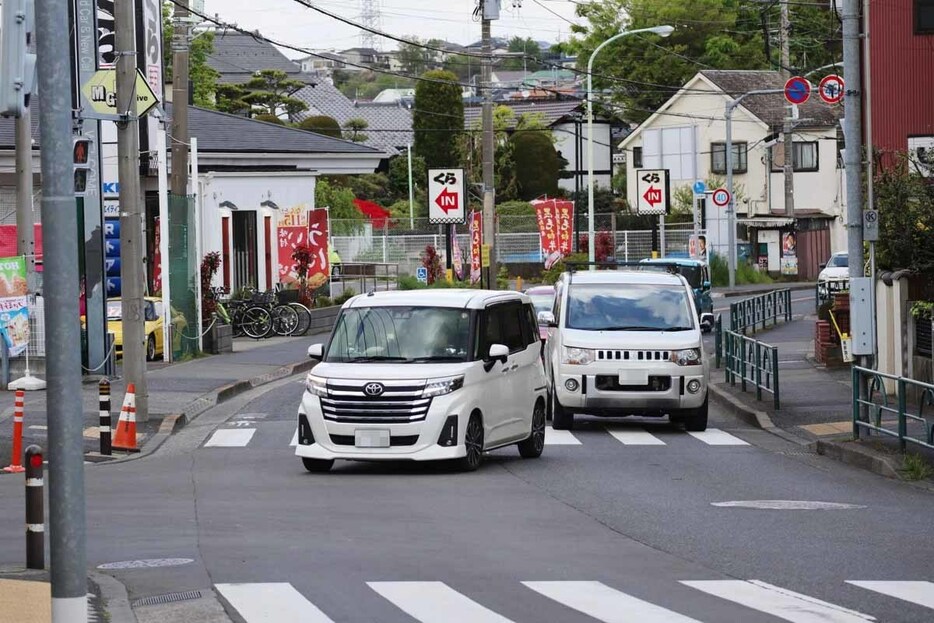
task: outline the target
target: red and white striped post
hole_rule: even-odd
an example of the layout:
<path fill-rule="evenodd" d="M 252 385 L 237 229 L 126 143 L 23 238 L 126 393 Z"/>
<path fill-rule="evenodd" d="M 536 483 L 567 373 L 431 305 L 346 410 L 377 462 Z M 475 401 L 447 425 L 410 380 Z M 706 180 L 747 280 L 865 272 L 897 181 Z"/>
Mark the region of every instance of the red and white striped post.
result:
<path fill-rule="evenodd" d="M 4 468 L 4 471 L 10 473 L 23 473 L 25 469 L 22 464 L 22 448 L 23 430 L 24 402 L 25 394 L 24 390 L 17 390 L 15 396 L 13 441 L 12 450 L 12 456 L 10 465 Z"/>

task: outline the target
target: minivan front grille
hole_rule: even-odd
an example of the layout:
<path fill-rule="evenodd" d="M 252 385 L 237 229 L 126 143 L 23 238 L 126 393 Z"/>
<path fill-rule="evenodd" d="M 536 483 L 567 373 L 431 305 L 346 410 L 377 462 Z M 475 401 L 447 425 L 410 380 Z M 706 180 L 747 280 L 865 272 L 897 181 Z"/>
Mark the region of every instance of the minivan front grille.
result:
<path fill-rule="evenodd" d="M 409 423 L 425 420 L 431 403 L 431 398 L 421 398 L 426 383 L 416 381 L 368 382 L 337 380 L 327 382 L 328 397 L 320 397 L 323 416 L 326 420 L 345 423 Z M 380 393 L 366 390 L 376 385 L 383 389 Z"/>
<path fill-rule="evenodd" d="M 670 361 L 671 351 L 648 350 L 596 350 L 597 360 L 638 361 Z"/>

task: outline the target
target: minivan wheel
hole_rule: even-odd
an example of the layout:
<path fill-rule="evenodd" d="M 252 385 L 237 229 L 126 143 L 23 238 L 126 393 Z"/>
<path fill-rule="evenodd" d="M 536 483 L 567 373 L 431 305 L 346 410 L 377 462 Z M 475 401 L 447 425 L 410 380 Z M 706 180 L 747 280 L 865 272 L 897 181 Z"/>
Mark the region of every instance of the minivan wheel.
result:
<path fill-rule="evenodd" d="M 302 457 L 302 462 L 304 467 L 308 472 L 315 473 L 324 473 L 330 471 L 334 463 L 333 459 L 329 460 L 317 459 Z"/>
<path fill-rule="evenodd" d="M 523 458 L 536 458 L 540 457 L 543 451 L 545 443 L 545 409 L 542 401 L 537 401 L 532 415 L 531 428 L 529 437 L 517 444 L 520 456 Z"/>
<path fill-rule="evenodd" d="M 705 397 L 704 403 L 699 407 L 694 409 L 686 410 L 682 419 L 686 431 L 693 432 L 701 432 L 706 430 L 708 423 L 708 398 Z"/>
<path fill-rule="evenodd" d="M 565 409 L 558 400 L 556 390 L 552 388 L 551 398 L 552 410 L 552 425 L 555 430 L 570 430 L 573 428 L 574 420 L 573 414 Z"/>
<path fill-rule="evenodd" d="M 468 422 L 464 441 L 466 449 L 466 456 L 458 460 L 458 467 L 463 471 L 474 471 L 478 469 L 482 462 L 483 454 L 484 434 L 482 420 L 479 414 L 473 413 Z"/>

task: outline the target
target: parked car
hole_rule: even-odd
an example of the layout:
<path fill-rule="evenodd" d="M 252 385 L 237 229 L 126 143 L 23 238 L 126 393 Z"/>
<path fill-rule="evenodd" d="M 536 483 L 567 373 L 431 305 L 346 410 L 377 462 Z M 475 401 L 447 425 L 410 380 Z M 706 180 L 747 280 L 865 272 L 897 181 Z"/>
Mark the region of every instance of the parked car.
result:
<path fill-rule="evenodd" d="M 327 346 L 312 345 L 308 355 L 320 362 L 306 378 L 306 389 L 298 413 L 298 444 L 296 453 L 310 472 L 328 471 L 336 459 L 363 460 L 455 460 L 465 471 L 479 468 L 485 451 L 514 444 L 524 458 L 540 457 L 545 443 L 546 386 L 534 311 L 530 298 L 520 293 L 465 290 L 419 290 L 370 293 L 353 297 L 343 306 Z"/>
<path fill-rule="evenodd" d="M 708 264 L 701 260 L 682 258 L 664 258 L 660 259 L 644 259 L 641 263 L 661 268 L 673 267 L 679 275 L 684 276 L 693 291 L 693 297 L 703 332 L 710 332 L 713 328 L 715 317 L 713 313 L 713 300 L 711 294 L 711 279 Z"/>
<path fill-rule="evenodd" d="M 564 273 L 557 283 L 555 314 L 545 318 L 550 325 L 545 358 L 550 395 L 549 408 L 555 430 L 573 428 L 575 412 L 601 416 L 669 416 L 670 421 L 683 424 L 688 431 L 704 431 L 707 425 L 709 368 L 704 352 L 700 325 L 688 281 L 682 275 L 636 269 L 628 270 Z"/>
<path fill-rule="evenodd" d="M 155 297 L 145 297 L 143 313 L 144 313 L 146 342 L 146 356 L 149 361 L 154 360 L 164 352 L 164 324 L 162 299 Z M 117 356 L 122 356 L 123 306 L 121 299 L 107 299 L 107 322 L 108 332 L 114 334 L 114 349 Z M 187 321 L 183 314 L 172 308 L 173 346 L 178 347 L 182 338 L 182 333 L 187 326 Z"/>
<path fill-rule="evenodd" d="M 543 312 L 551 312 L 553 309 L 555 290 L 554 286 L 536 286 L 525 291 L 531 300 L 536 313 L 538 319 Z M 538 322 L 541 341 L 547 340 L 548 328 L 547 323 Z"/>
<path fill-rule="evenodd" d="M 849 278 L 848 257 L 848 253 L 843 252 L 832 255 L 826 264 L 821 265 L 821 270 L 818 276 L 818 283 L 834 280 L 845 280 Z"/>

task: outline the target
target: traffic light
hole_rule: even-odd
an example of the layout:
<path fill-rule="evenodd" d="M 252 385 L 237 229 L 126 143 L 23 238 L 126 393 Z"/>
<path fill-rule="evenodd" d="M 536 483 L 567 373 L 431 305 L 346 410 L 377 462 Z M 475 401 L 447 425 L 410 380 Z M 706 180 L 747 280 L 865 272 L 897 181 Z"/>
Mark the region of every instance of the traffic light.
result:
<path fill-rule="evenodd" d="M 76 195 L 82 195 L 86 192 L 90 167 L 90 153 L 91 143 L 89 138 L 83 137 L 75 137 L 73 143 L 74 186 L 74 191 Z"/>
<path fill-rule="evenodd" d="M 34 26 L 34 0 L 4 0 L 0 9 L 0 115 L 21 117 L 29 105 L 29 98 L 35 86 L 36 55 L 29 52 Z"/>

